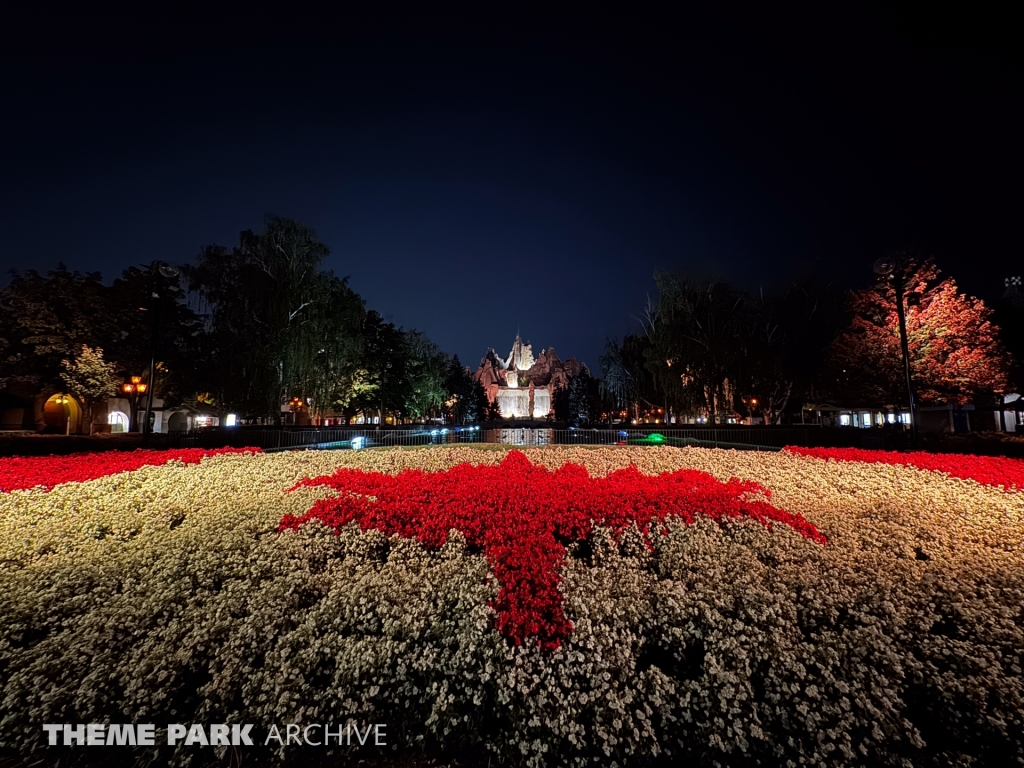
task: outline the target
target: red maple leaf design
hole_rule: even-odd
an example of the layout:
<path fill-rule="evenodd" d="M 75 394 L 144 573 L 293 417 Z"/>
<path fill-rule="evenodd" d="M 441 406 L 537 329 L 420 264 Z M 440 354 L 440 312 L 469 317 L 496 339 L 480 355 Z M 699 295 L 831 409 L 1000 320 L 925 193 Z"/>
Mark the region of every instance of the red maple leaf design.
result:
<path fill-rule="evenodd" d="M 534 637 L 545 648 L 554 649 L 573 629 L 564 614 L 559 575 L 568 543 L 587 539 L 596 524 L 610 529 L 617 535 L 635 522 L 650 547 L 651 526 L 660 531 L 669 517 L 691 524 L 701 515 L 719 521 L 742 517 L 752 518 L 769 528 L 776 522 L 786 524 L 807 538 L 824 545 L 825 537 L 803 518 L 776 508 L 766 501 L 771 493 L 756 483 L 732 479 L 724 484 L 707 473 L 684 469 L 655 476 L 644 475 L 634 467 L 616 471 L 603 478 L 592 478 L 584 467 L 569 463 L 554 471 L 531 463 L 522 452 L 511 451 L 498 466 L 459 465 L 441 473 L 407 469 L 395 475 L 343 468 L 329 476 L 304 480 L 294 487 L 327 486 L 337 491 L 337 496 L 319 501 L 302 517 L 285 516 L 279 530 L 296 529 L 306 521 L 317 520 L 337 530 L 355 521 L 363 529 L 416 539 L 430 549 L 444 545 L 451 530 L 461 531 L 470 546 L 482 549 L 501 587 L 492 607 L 497 611 L 496 628 L 517 644 Z"/>

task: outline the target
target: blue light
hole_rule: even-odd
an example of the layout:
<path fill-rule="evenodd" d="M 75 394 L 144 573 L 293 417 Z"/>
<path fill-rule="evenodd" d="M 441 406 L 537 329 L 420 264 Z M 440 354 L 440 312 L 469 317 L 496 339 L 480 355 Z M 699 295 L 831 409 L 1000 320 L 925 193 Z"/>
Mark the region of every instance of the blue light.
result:
<path fill-rule="evenodd" d="M 351 446 L 353 450 L 359 450 L 363 448 L 365 441 L 365 437 L 361 436 L 355 436 L 351 441 Z"/>
<path fill-rule="evenodd" d="M 436 436 L 439 434 L 438 430 L 435 429 L 430 432 L 431 437 L 432 436 Z"/>

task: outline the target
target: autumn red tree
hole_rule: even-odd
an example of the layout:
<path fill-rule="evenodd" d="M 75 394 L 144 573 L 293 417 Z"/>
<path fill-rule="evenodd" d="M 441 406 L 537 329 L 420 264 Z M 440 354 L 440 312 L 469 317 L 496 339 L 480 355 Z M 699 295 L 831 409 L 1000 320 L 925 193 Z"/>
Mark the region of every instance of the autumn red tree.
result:
<path fill-rule="evenodd" d="M 980 393 L 1002 393 L 1007 390 L 1010 358 L 998 340 L 998 329 L 990 320 L 992 312 L 981 300 L 958 292 L 956 282 L 950 277 L 943 278 L 932 260 L 909 263 L 904 269 L 907 332 L 913 384 L 919 403 L 964 405 Z M 824 385 L 831 396 L 848 404 L 873 405 L 906 403 L 906 396 L 893 281 L 882 277 L 874 287 L 850 293 L 850 307 L 853 317 L 851 325 L 831 344 Z"/>

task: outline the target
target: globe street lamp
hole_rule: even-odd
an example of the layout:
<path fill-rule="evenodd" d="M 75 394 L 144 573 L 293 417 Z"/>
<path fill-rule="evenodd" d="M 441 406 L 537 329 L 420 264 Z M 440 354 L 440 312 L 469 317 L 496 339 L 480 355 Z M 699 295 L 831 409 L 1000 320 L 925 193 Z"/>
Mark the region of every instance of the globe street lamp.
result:
<path fill-rule="evenodd" d="M 874 272 L 881 277 L 891 279 L 893 283 L 902 353 L 905 382 L 907 391 L 910 415 L 911 439 L 912 445 L 916 450 L 918 443 L 914 394 L 912 384 L 908 340 L 904 302 L 904 270 L 909 262 L 900 255 L 881 257 L 874 263 Z"/>
<path fill-rule="evenodd" d="M 146 393 L 149 388 L 147 383 L 143 382 L 140 376 L 132 376 L 129 382 L 122 383 L 121 388 L 123 393 L 128 397 L 130 405 L 129 424 L 128 432 L 134 431 L 137 420 L 138 397 Z"/>

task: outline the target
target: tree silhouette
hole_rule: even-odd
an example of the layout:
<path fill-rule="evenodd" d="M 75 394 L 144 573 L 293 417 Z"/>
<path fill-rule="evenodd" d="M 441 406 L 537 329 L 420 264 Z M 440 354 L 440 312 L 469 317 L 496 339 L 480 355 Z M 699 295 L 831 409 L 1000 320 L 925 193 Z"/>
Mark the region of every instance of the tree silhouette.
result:
<path fill-rule="evenodd" d="M 468 368 L 462 366 L 457 355 L 452 358 L 444 385 L 449 396 L 446 402 L 449 417 L 453 423 L 460 424 L 479 422 L 492 415 L 485 389 L 471 374 Z"/>
<path fill-rule="evenodd" d="M 336 396 L 334 384 L 354 362 L 363 315 L 363 302 L 345 281 L 319 268 L 329 249 L 307 227 L 290 220 L 268 216 L 264 233 L 241 232 L 239 245 L 231 250 L 213 244 L 202 251 L 195 266 L 184 270 L 191 288 L 204 300 L 207 324 L 206 342 L 216 366 L 210 371 L 208 388 L 224 413 L 231 410 L 280 421 L 280 405 L 291 396 L 315 399 L 321 408 Z"/>
<path fill-rule="evenodd" d="M 750 317 L 744 295 L 725 282 L 693 280 L 682 276 L 661 273 L 655 276 L 660 292 L 658 319 L 650 333 L 651 346 L 647 353 L 647 367 L 654 375 L 657 385 L 669 400 L 668 404 L 678 410 L 703 409 L 714 423 L 716 415 L 732 411 L 736 381 L 743 368 L 744 345 L 750 334 Z"/>

